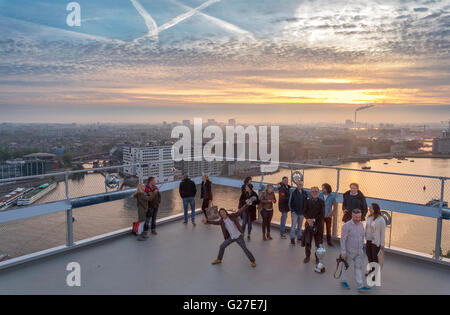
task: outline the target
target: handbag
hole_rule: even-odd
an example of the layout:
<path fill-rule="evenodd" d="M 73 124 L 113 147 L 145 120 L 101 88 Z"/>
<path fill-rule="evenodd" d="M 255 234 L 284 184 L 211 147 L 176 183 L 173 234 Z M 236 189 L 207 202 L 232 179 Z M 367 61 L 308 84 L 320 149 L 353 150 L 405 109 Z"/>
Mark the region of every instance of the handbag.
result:
<path fill-rule="evenodd" d="M 211 203 L 211 205 L 205 210 L 207 219 L 212 221 L 217 220 L 220 218 L 218 208 L 219 207 L 215 206 Z"/>
<path fill-rule="evenodd" d="M 137 222 L 133 222 L 132 228 L 132 232 L 134 235 L 138 235 L 142 234 L 145 222 L 141 222 L 135 221 Z"/>

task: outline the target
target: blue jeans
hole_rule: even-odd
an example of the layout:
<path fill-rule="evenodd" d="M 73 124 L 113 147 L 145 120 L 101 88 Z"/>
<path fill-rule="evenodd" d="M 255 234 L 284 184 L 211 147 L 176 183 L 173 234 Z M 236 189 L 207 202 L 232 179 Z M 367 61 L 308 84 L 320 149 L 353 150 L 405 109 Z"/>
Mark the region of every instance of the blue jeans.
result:
<path fill-rule="evenodd" d="M 286 224 L 288 212 L 281 212 L 280 227 L 280 235 L 284 235 L 286 232 Z"/>
<path fill-rule="evenodd" d="M 248 235 L 252 234 L 251 233 L 252 227 L 252 222 L 250 217 L 246 211 L 244 211 L 242 215 L 242 224 L 243 234 L 245 234 L 245 232 L 247 224 L 248 224 Z"/>
<path fill-rule="evenodd" d="M 148 231 L 150 225 L 151 230 L 155 230 L 156 226 L 156 221 L 158 210 L 158 208 L 155 208 L 153 211 L 153 215 L 151 217 L 147 217 L 147 218 L 144 225 L 144 231 Z M 151 225 L 150 223 L 151 220 Z"/>
<path fill-rule="evenodd" d="M 191 221 L 194 222 L 195 222 L 195 197 L 186 197 L 188 198 L 183 198 L 184 216 L 184 222 L 188 222 L 188 210 L 190 204 L 191 210 Z"/>
<path fill-rule="evenodd" d="M 292 224 L 291 222 L 290 238 L 291 240 L 295 239 L 295 234 L 297 231 L 297 239 L 300 239 L 302 235 L 302 228 L 304 217 L 303 215 L 299 215 L 296 213 L 292 211 L 291 212 L 291 218 Z"/>

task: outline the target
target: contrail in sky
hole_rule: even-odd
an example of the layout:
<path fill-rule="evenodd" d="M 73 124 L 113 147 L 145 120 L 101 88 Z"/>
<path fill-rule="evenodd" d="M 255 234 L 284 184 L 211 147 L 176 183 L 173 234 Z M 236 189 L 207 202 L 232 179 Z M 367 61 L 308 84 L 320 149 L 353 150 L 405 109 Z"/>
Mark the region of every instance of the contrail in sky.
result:
<path fill-rule="evenodd" d="M 148 34 L 142 37 L 146 37 L 148 36 L 153 38 L 158 39 L 158 27 L 155 21 L 152 17 L 142 6 L 137 0 L 130 0 L 131 2 L 139 13 L 144 19 L 149 32 L 148 33 Z"/>
<path fill-rule="evenodd" d="M 215 24 L 231 32 L 238 34 L 248 35 L 252 36 L 252 34 L 248 31 L 241 28 L 235 25 L 215 17 L 209 15 L 199 11 L 198 10 L 197 14 L 209 20 Z M 188 10 L 196 10 L 192 8 L 183 4 L 176 0 L 170 0 L 170 2 L 174 3 Z"/>
<path fill-rule="evenodd" d="M 158 28 L 159 32 L 160 32 L 176 25 L 186 19 L 191 17 L 196 14 L 201 10 L 202 10 L 216 2 L 220 2 L 222 0 L 209 0 L 207 1 L 201 5 L 187 12 L 176 17 Z"/>

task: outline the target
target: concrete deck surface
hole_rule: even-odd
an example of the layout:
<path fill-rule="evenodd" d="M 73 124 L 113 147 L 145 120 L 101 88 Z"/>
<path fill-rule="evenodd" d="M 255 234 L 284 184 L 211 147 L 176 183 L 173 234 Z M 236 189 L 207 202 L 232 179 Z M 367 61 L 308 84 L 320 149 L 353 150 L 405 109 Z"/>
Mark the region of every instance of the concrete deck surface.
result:
<path fill-rule="evenodd" d="M 0 271 L 0 294 L 175 294 L 198 295 L 211 294 L 215 295 L 226 294 L 274 295 L 279 294 L 357 294 L 355 282 L 351 281 L 352 290 L 344 290 L 332 276 L 336 265 L 335 260 L 338 255 L 338 246 L 328 249 L 325 259 L 326 274 L 314 274 L 314 259 L 308 264 L 303 264 L 304 248 L 290 245 L 289 240 L 279 238 L 279 230 L 273 229 L 273 241 L 262 241 L 260 225 L 255 224 L 251 241 L 246 243 L 256 258 L 257 267 L 253 268 L 237 244 L 230 245 L 225 252 L 224 262 L 220 265 L 211 265 L 212 260 L 216 258 L 219 246 L 223 239 L 220 227 L 208 225 L 198 222 L 196 227 L 183 225 L 181 220 L 158 227 L 158 236 L 151 236 L 147 242 L 137 242 L 135 236 L 125 236 L 9 269 Z M 424 262 L 393 254 L 386 254 L 381 277 L 381 287 L 375 287 L 369 294 L 450 294 L 450 269 L 446 267 Z M 71 262 L 78 262 L 81 266 L 81 287 L 67 287 L 66 282 L 66 265 Z"/>

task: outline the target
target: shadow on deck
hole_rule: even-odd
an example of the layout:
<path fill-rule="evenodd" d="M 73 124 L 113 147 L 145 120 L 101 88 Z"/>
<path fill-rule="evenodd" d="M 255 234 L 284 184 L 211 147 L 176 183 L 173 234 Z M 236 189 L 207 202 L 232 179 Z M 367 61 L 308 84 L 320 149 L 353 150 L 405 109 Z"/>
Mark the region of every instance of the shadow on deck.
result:
<path fill-rule="evenodd" d="M 328 249 L 325 259 L 326 274 L 314 274 L 314 259 L 308 264 L 303 264 L 304 248 L 290 245 L 289 239 L 281 239 L 277 229 L 272 232 L 274 240 L 263 242 L 259 225 L 255 224 L 251 242 L 247 242 L 257 261 L 257 267 L 253 268 L 239 247 L 234 243 L 226 249 L 223 265 L 211 265 L 212 260 L 216 257 L 219 246 L 223 239 L 220 227 L 205 225 L 198 220 L 197 226 L 185 225 L 178 221 L 163 225 L 158 228 L 159 235 L 150 237 L 147 242 L 139 242 L 131 235 L 120 237 L 95 245 L 82 248 L 9 269 L 0 271 L 0 294 L 175 294 L 198 295 L 211 294 L 215 295 L 226 294 L 274 295 L 279 294 L 357 294 L 354 281 L 349 284 L 354 288 L 350 291 L 342 289 L 332 275 L 336 266 L 335 260 L 338 255 L 338 246 Z M 381 280 L 382 286 L 374 288 L 369 294 L 450 294 L 450 269 L 393 254 L 386 254 Z M 78 262 L 81 266 L 81 287 L 71 288 L 66 285 L 66 267 L 69 262 Z"/>

